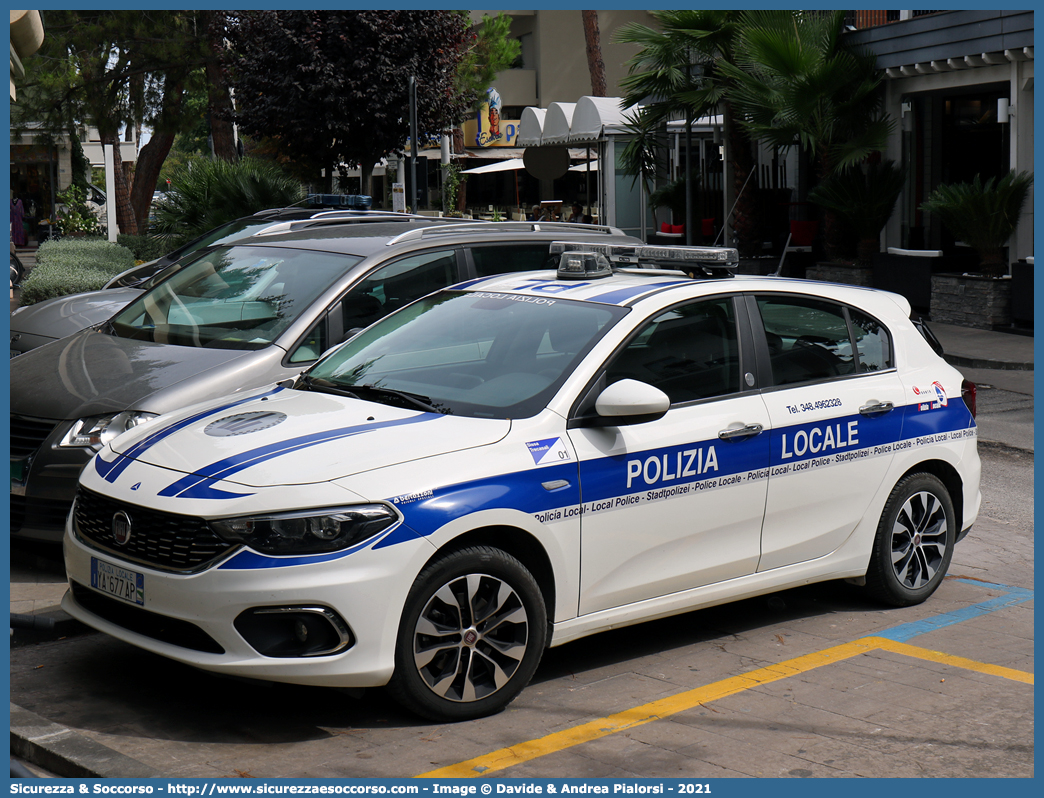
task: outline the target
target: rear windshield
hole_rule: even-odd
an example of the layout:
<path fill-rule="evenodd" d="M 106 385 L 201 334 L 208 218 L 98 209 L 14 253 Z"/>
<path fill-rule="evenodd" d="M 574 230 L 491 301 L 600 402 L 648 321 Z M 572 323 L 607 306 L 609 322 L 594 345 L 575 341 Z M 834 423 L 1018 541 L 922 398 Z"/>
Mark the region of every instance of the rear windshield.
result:
<path fill-rule="evenodd" d="M 304 250 L 242 246 L 211 250 L 147 292 L 113 318 L 112 333 L 121 337 L 185 346 L 231 349 L 259 349 L 269 345 L 326 289 L 361 259 L 356 256 Z"/>

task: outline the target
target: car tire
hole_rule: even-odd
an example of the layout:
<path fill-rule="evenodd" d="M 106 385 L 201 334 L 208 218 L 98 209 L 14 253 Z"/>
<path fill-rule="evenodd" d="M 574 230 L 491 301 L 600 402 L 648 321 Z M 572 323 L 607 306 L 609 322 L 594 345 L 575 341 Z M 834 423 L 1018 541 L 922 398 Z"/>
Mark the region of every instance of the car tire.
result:
<path fill-rule="evenodd" d="M 547 636 L 547 614 L 541 590 L 531 573 L 518 560 L 497 548 L 477 546 L 456 551 L 428 565 L 417 577 L 406 600 L 398 631 L 394 674 L 387 689 L 398 702 L 416 714 L 437 721 L 462 721 L 493 714 L 508 705 L 530 681 L 541 659 Z"/>
<path fill-rule="evenodd" d="M 875 598 L 895 606 L 909 606 L 923 602 L 938 588 L 944 578 L 951 560 L 956 537 L 955 513 L 949 492 L 940 479 L 928 473 L 916 473 L 904 477 L 892 490 L 879 523 L 866 579 L 866 589 Z"/>

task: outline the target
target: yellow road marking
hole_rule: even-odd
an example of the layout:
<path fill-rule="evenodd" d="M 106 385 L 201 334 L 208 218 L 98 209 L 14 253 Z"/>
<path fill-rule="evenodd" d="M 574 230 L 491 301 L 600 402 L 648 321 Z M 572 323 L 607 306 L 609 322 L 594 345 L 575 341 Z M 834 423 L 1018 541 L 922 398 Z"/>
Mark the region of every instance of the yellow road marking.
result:
<path fill-rule="evenodd" d="M 882 638 L 871 637 L 863 639 L 864 643 L 871 640 L 877 648 L 925 660 L 991 675 L 994 675 L 1032 685 L 1034 684 L 1034 674 L 1000 666 L 984 663 L 958 656 L 943 653 Z"/>
<path fill-rule="evenodd" d="M 877 637 L 868 637 L 779 663 L 661 699 L 574 727 L 492 752 L 472 759 L 419 775 L 418 778 L 451 778 L 474 777 L 497 771 L 682 712 L 704 703 L 726 697 L 760 685 L 770 683 L 876 650 L 886 650 L 922 659 L 1033 684 L 1033 674 L 979 662 Z"/>

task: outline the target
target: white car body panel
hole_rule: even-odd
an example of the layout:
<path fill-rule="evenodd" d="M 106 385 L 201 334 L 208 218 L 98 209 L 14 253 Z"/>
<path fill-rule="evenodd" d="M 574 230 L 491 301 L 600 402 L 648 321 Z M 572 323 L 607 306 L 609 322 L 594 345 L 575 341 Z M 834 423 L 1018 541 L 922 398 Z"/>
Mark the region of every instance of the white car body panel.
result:
<path fill-rule="evenodd" d="M 208 519 L 376 501 L 394 507 L 402 521 L 363 545 L 333 554 L 276 557 L 242 549 L 197 574 L 171 573 L 126 561 L 81 540 L 71 519 L 64 543 L 69 579 L 89 585 L 92 556 L 144 573 L 144 609 L 198 625 L 222 645 L 225 654 L 202 653 L 143 636 L 95 616 L 68 595 L 62 605 L 70 614 L 120 639 L 201 668 L 286 682 L 348 686 L 381 686 L 392 675 L 396 633 L 405 598 L 418 574 L 439 551 L 480 530 L 532 540 L 548 563 L 554 607 L 551 646 L 596 632 L 807 583 L 865 575 L 879 518 L 894 484 L 926 459 L 949 465 L 962 477 L 963 529 L 974 523 L 979 507 L 976 427 L 961 398 L 961 374 L 934 354 L 906 318 L 910 307 L 898 296 L 820 283 L 758 279 L 730 280 L 727 291 L 803 293 L 855 305 L 884 322 L 892 332 L 898 369 L 738 394 L 676 406 L 658 420 L 631 426 L 567 427 L 577 397 L 642 319 L 682 301 L 722 292 L 722 282 L 616 275 L 609 281 L 563 283 L 544 273 L 478 280 L 469 289 L 535 303 L 565 299 L 631 306 L 631 314 L 600 339 L 539 414 L 512 420 L 434 414 L 313 392 L 271 388 L 165 415 L 116 439 L 85 468 L 80 485 L 115 501 Z M 257 655 L 233 629 L 232 620 L 251 606 L 304 602 L 335 608 L 360 642 L 338 655 L 278 660 Z M 721 440 L 719 432 L 759 423 L 765 432 L 746 440 Z M 867 404 L 889 402 L 894 408 L 875 417 L 859 413 Z"/>

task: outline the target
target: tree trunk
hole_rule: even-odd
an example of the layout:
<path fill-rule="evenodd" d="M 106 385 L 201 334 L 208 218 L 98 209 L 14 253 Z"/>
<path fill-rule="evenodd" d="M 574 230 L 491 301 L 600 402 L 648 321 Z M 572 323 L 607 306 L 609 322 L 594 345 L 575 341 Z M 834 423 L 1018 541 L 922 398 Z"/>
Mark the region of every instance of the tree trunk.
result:
<path fill-rule="evenodd" d="M 130 187 L 124 171 L 118 136 L 114 130 L 101 133 L 101 144 L 112 146 L 114 171 L 117 223 L 120 233 L 131 235 L 137 234 L 137 223 L 132 208 L 130 198 Z"/>
<path fill-rule="evenodd" d="M 585 10 L 581 12 L 592 88 L 592 96 L 603 97 L 607 95 L 605 68 L 600 46 L 600 36 L 598 12 Z"/>
<path fill-rule="evenodd" d="M 761 243 L 757 177 L 750 174 L 755 167 L 749 137 L 737 123 L 731 107 L 727 103 L 725 113 L 730 116 L 729 133 L 729 150 L 733 169 L 734 187 L 736 194 L 734 215 L 732 223 L 735 231 L 737 248 L 743 257 L 754 257 L 761 254 Z"/>
<path fill-rule="evenodd" d="M 823 242 L 826 255 L 829 260 L 838 260 L 842 258 L 845 251 L 845 245 L 843 228 L 839 221 L 836 213 L 823 207 L 821 214 L 821 226 L 823 237 Z M 817 160 L 817 177 L 819 182 L 825 180 L 831 172 L 831 165 L 826 154 L 822 153 Z"/>
<path fill-rule="evenodd" d="M 130 199 L 138 230 L 145 234 L 148 228 L 148 218 L 154 192 L 161 168 L 174 142 L 175 134 L 154 131 L 148 143 L 140 149 L 137 161 L 134 181 Z"/>
<path fill-rule="evenodd" d="M 360 184 L 361 194 L 367 196 L 373 196 L 372 187 L 373 189 L 373 176 L 374 164 L 369 162 L 369 159 L 364 159 L 360 166 Z"/>
<path fill-rule="evenodd" d="M 210 54 L 206 64 L 206 74 L 208 85 L 208 106 L 210 126 L 215 157 L 230 161 L 239 160 L 232 120 L 234 111 L 224 69 L 221 60 L 221 54 L 224 49 L 224 35 L 220 22 L 221 12 L 207 11 L 202 13 L 206 24 L 206 33 Z"/>

